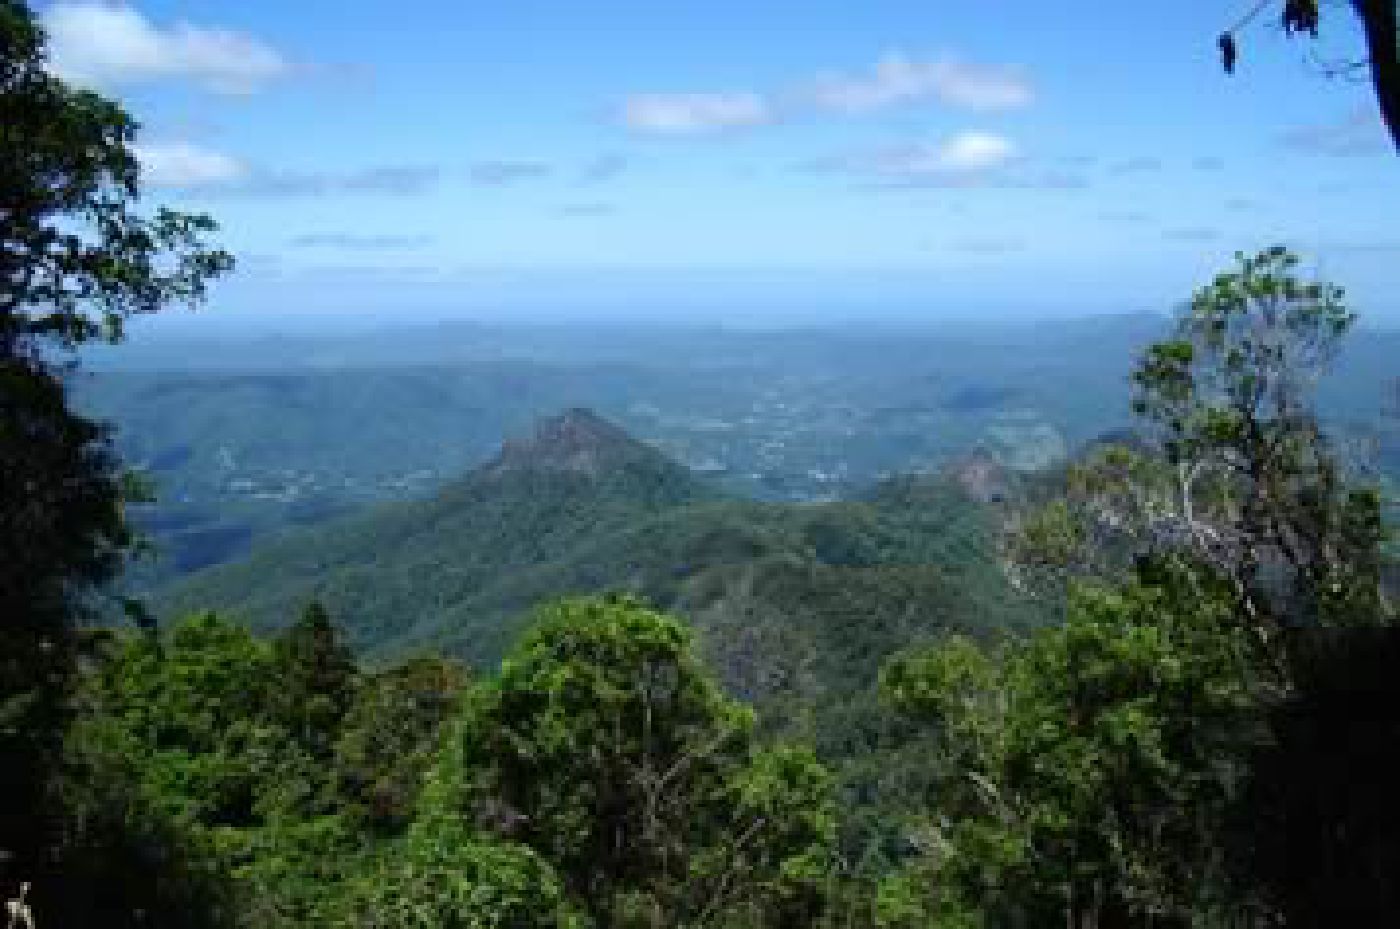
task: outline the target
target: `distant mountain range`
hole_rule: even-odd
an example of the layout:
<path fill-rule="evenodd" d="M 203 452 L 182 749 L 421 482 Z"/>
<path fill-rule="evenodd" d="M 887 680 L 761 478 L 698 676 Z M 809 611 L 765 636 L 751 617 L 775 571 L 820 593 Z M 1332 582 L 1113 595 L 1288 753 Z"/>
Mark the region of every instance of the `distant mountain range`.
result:
<path fill-rule="evenodd" d="M 571 405 L 587 405 L 739 497 L 775 501 L 847 500 L 891 473 L 947 468 L 980 449 L 1001 465 L 1027 472 L 1052 465 L 1103 431 L 1129 423 L 1127 374 L 1140 347 L 1168 331 L 1166 319 L 1121 316 L 1088 321 L 990 326 L 947 324 L 895 331 L 872 326 L 767 332 L 655 326 L 398 327 L 374 334 L 330 332 L 300 337 L 137 342 L 108 357 L 100 354 L 72 378 L 75 403 L 114 425 L 122 459 L 148 476 L 158 500 L 133 512 L 159 553 L 127 576 L 128 589 L 143 592 L 195 570 L 241 558 L 286 529 L 314 525 L 379 501 L 424 499 L 468 470 L 488 462 L 505 436 L 523 431 L 538 417 Z M 1400 343 L 1396 333 L 1361 332 L 1355 338 L 1321 396 L 1330 420 L 1363 438 L 1375 427 Z M 1382 468 L 1400 475 L 1400 449 L 1394 429 L 1380 444 Z"/>

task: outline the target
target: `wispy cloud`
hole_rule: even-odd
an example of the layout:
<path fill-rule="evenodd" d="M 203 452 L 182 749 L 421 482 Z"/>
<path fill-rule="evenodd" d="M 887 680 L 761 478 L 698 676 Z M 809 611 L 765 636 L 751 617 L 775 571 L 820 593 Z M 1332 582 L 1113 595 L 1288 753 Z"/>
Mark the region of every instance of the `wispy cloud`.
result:
<path fill-rule="evenodd" d="M 970 255 L 989 256 L 1006 255 L 1025 251 L 1028 246 L 1023 240 L 1011 238 L 994 238 L 972 238 L 953 241 L 947 245 L 948 250 Z"/>
<path fill-rule="evenodd" d="M 977 111 L 1007 110 L 1025 107 L 1034 101 L 1034 90 L 1025 73 L 1020 68 L 974 64 L 948 58 L 924 61 L 895 50 L 879 59 L 869 72 L 860 74 L 830 73 L 819 76 L 813 83 L 809 94 L 811 101 L 820 107 L 848 113 L 864 113 L 903 104 L 934 100 L 950 106 Z"/>
<path fill-rule="evenodd" d="M 205 197 L 287 198 L 314 197 L 332 194 L 358 194 L 408 197 L 424 194 L 439 186 L 442 170 L 434 165 L 382 165 L 347 171 L 305 171 L 276 169 L 249 164 L 241 159 L 187 142 L 140 144 L 135 150 L 142 167 L 143 180 L 149 187 Z"/>
<path fill-rule="evenodd" d="M 728 93 L 654 94 L 636 94 L 626 99 L 622 105 L 621 121 L 635 131 L 649 134 L 683 136 L 704 135 L 761 126 L 774 120 L 771 104 L 762 95 L 751 92 Z"/>
<path fill-rule="evenodd" d="M 1151 216 L 1143 211 L 1135 210 L 1110 210 L 1099 213 L 1099 218 L 1109 222 L 1120 223 L 1128 225 L 1141 225 L 1151 221 Z"/>
<path fill-rule="evenodd" d="M 1107 170 L 1109 174 L 1118 176 L 1159 172 L 1164 169 L 1164 163 L 1160 158 L 1149 156 L 1138 156 L 1120 160 L 1108 165 Z"/>
<path fill-rule="evenodd" d="M 494 159 L 476 162 L 469 168 L 469 176 L 473 183 L 482 186 L 505 186 L 516 183 L 548 176 L 552 171 L 551 166 L 542 161 Z"/>
<path fill-rule="evenodd" d="M 323 186 L 322 192 L 340 190 L 347 192 L 412 196 L 430 192 L 439 185 L 442 172 L 439 166 L 420 164 L 382 165 L 358 170 L 343 174 L 332 174 L 312 175 L 312 180 L 319 180 Z"/>
<path fill-rule="evenodd" d="M 224 28 L 201 26 L 181 21 L 165 27 L 156 25 L 131 6 L 91 2 L 60 2 L 48 8 L 42 19 L 49 38 L 50 65 L 56 74 L 79 83 L 97 86 L 164 79 L 189 79 L 219 94 L 250 94 L 296 70 L 282 53 L 246 33 Z"/>
<path fill-rule="evenodd" d="M 649 134 L 680 136 L 715 135 L 779 122 L 793 110 L 860 114 L 923 101 L 935 101 L 950 107 L 975 111 L 994 111 L 1024 108 L 1035 101 L 1034 87 L 1022 69 L 1010 66 L 976 64 L 949 57 L 922 60 L 897 50 L 880 57 L 868 71 L 856 73 L 830 71 L 819 75 L 788 92 L 772 92 L 756 90 L 701 93 L 638 93 L 625 98 L 619 109 L 619 122 L 636 131 Z"/>
<path fill-rule="evenodd" d="M 1222 236 L 1220 230 L 1209 227 L 1181 227 L 1167 229 L 1162 232 L 1162 238 L 1168 241 L 1187 244 L 1195 244 L 1213 242 L 1219 240 Z"/>
<path fill-rule="evenodd" d="M 979 131 L 964 131 L 936 143 L 907 143 L 823 157 L 799 165 L 799 169 L 821 173 L 833 172 L 862 175 L 885 184 L 915 184 L 919 186 L 982 186 L 1009 180 L 1002 171 L 1021 160 L 1018 145 L 1003 136 Z"/>
<path fill-rule="evenodd" d="M 1016 145 L 1002 136 L 981 132 L 962 132 L 933 149 L 914 153 L 911 159 L 903 163 L 896 159 L 893 166 L 902 173 L 979 172 L 1004 166 L 1019 154 Z"/>
<path fill-rule="evenodd" d="M 143 181 L 151 187 L 171 189 L 194 188 L 232 184 L 245 181 L 251 174 L 249 166 L 235 157 L 186 142 L 136 144 L 133 149 L 141 166 Z"/>
<path fill-rule="evenodd" d="M 1367 110 L 1355 113 L 1345 119 L 1330 123 L 1296 127 L 1279 138 L 1284 148 L 1303 154 L 1333 157 L 1357 157 L 1387 153 L 1393 149 L 1375 112 Z"/>
<path fill-rule="evenodd" d="M 561 215 L 571 217 L 594 217 L 611 215 L 617 212 L 616 208 L 613 204 L 605 202 L 582 202 L 561 205 L 558 210 Z"/>
<path fill-rule="evenodd" d="M 611 153 L 599 156 L 585 163 L 579 173 L 579 182 L 585 185 L 600 184 L 618 177 L 627 171 L 631 166 L 630 158 L 619 154 Z"/>
<path fill-rule="evenodd" d="M 979 131 L 965 131 L 936 143 L 909 143 L 827 156 L 794 165 L 797 170 L 818 173 L 843 173 L 862 178 L 857 189 L 875 191 L 956 188 L 961 189 L 984 188 L 1041 190 L 1077 190 L 1089 185 L 1081 174 L 1054 168 L 1022 155 L 1018 145 L 1003 136 Z"/>
<path fill-rule="evenodd" d="M 341 232 L 304 233 L 287 241 L 291 247 L 305 249 L 331 249 L 365 251 L 395 251 L 419 248 L 432 244 L 434 237 L 425 234 L 405 235 L 370 235 Z"/>

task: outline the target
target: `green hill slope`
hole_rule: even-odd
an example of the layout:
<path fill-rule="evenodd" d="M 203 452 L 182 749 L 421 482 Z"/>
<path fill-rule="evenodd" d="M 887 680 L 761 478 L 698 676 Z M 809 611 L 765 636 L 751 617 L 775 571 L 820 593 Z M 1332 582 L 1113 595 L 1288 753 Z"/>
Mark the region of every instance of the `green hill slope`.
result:
<path fill-rule="evenodd" d="M 640 592 L 662 606 L 682 611 L 712 633 L 717 658 L 738 689 L 758 695 L 764 686 L 744 682 L 743 659 L 731 645 L 765 625 L 803 636 L 831 669 L 824 680 L 873 670 L 823 639 L 849 634 L 864 647 L 875 641 L 902 642 L 946 627 L 985 628 L 1022 620 L 1025 611 L 1004 588 L 995 566 L 990 534 L 977 507 L 950 485 L 932 478 L 890 484 L 863 502 L 784 506 L 726 499 L 678 465 L 586 410 L 573 410 L 540 423 L 531 439 L 508 442 L 495 459 L 423 502 L 388 504 L 277 540 L 242 561 L 200 572 L 161 593 L 155 605 L 165 615 L 211 607 L 231 611 L 259 630 L 282 626 L 310 598 L 322 600 L 365 653 L 383 657 L 436 648 L 482 663 L 495 660 L 516 632 L 520 616 L 539 601 L 571 593 L 623 589 Z"/>
<path fill-rule="evenodd" d="M 535 604 L 568 594 L 627 589 L 686 616 L 700 629 L 711 659 L 731 690 L 789 721 L 824 705 L 836 712 L 856 694 L 869 694 L 881 660 L 900 648 L 947 630 L 988 631 L 1035 622 L 1035 611 L 1010 590 L 997 566 L 994 528 L 985 511 L 950 478 L 922 477 L 891 480 L 860 501 L 799 505 L 726 499 L 678 465 L 588 411 L 574 410 L 541 422 L 529 440 L 508 442 L 495 459 L 423 502 L 389 504 L 267 544 L 248 559 L 195 574 L 158 597 L 157 610 L 167 616 L 210 607 L 232 612 L 259 630 L 279 627 L 312 598 L 323 601 L 363 653 L 382 659 L 439 650 L 485 666 L 500 657 Z"/>
<path fill-rule="evenodd" d="M 155 601 L 160 613 L 177 613 L 209 607 L 230 610 L 259 630 L 280 627 L 310 598 L 322 599 L 365 652 L 392 652 L 400 639 L 518 571 L 560 559 L 601 532 L 618 532 L 651 514 L 709 496 L 711 492 L 685 470 L 589 412 L 576 410 L 542 423 L 531 441 L 508 443 L 496 459 L 424 501 L 381 505 L 332 523 L 288 535 L 258 549 L 249 558 L 201 572 L 165 590 Z"/>

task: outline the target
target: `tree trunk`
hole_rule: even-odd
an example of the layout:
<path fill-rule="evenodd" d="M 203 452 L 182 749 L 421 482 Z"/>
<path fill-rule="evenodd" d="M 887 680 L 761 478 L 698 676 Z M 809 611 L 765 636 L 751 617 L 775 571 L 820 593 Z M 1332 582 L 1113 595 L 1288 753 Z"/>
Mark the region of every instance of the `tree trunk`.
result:
<path fill-rule="evenodd" d="M 1397 28 L 1397 9 L 1400 5 L 1396 0 L 1351 0 L 1352 6 L 1364 25 L 1373 84 L 1383 120 L 1394 144 L 1400 151 L 1400 32 Z"/>

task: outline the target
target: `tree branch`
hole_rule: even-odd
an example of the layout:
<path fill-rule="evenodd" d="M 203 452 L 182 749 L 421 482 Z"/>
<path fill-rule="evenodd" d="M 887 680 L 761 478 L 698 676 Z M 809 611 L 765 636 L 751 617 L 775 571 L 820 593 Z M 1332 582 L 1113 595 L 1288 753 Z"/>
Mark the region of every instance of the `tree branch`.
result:
<path fill-rule="evenodd" d="M 1398 153 L 1400 153 L 1400 33 L 1398 29 L 1396 0 L 1351 0 L 1352 7 L 1363 23 L 1371 67 L 1372 81 L 1383 120 Z"/>

